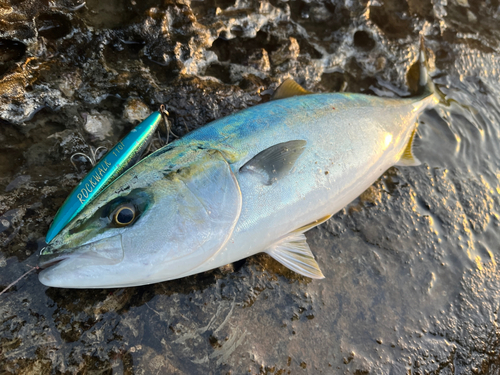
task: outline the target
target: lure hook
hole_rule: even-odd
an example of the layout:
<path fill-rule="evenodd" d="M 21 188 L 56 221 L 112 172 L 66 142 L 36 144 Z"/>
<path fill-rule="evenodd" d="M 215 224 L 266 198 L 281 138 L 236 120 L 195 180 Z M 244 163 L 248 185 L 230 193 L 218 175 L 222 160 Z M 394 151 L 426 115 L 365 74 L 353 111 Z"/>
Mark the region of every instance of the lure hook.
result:
<path fill-rule="evenodd" d="M 85 158 L 91 163 L 92 167 L 94 167 L 97 163 L 98 159 L 97 157 L 101 149 L 107 151 L 107 148 L 104 146 L 100 146 L 96 148 L 92 147 L 94 146 L 89 146 L 90 151 L 90 155 L 84 154 L 86 153 L 77 152 L 73 154 L 70 158 L 70 160 L 75 169 L 78 171 L 78 169 L 73 159 L 76 156 L 81 156 Z"/>
<path fill-rule="evenodd" d="M 172 131 L 172 127 L 170 122 L 168 118 L 170 116 L 168 111 L 166 109 L 165 105 L 161 104 L 160 107 L 160 112 L 162 115 L 163 120 L 164 124 L 166 130 L 167 138 L 165 145 L 169 143 L 169 135 L 172 134 L 176 139 L 180 138 Z"/>

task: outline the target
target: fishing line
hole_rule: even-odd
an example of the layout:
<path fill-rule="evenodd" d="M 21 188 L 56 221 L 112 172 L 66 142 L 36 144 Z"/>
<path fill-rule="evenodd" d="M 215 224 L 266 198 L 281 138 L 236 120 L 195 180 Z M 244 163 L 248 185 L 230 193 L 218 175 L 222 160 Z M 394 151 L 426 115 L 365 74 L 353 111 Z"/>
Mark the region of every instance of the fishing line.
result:
<path fill-rule="evenodd" d="M 40 268 L 41 267 L 37 266 L 32 267 L 28 265 L 28 267 L 31 267 L 31 269 L 25 273 L 13 282 L 10 284 L 0 292 L 0 296 L 3 294 L 13 286 L 17 284 L 17 283 L 28 275 L 32 272 L 36 270 L 39 270 Z"/>

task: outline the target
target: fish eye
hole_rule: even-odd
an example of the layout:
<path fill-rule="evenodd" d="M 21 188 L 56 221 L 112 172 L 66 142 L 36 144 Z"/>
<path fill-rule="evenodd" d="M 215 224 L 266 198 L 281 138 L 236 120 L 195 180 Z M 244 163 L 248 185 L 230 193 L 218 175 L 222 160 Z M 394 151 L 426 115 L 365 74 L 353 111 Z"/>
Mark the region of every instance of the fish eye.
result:
<path fill-rule="evenodd" d="M 130 224 L 135 220 L 136 214 L 135 207 L 129 204 L 125 204 L 117 208 L 112 215 L 114 224 L 118 226 L 126 226 Z"/>

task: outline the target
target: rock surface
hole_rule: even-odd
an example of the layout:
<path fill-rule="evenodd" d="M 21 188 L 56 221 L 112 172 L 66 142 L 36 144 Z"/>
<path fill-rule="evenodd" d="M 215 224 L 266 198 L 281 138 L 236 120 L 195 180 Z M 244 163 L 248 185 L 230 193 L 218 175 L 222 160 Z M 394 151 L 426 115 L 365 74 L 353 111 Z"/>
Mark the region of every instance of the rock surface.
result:
<path fill-rule="evenodd" d="M 409 96 L 413 90 L 406 77 L 417 56 L 419 34 L 425 36 L 441 104 L 422 115 L 417 155 L 425 164 L 415 168 L 391 168 L 368 191 L 326 223 L 306 235 L 327 279 L 312 281 L 287 270 L 263 254 L 217 270 L 179 280 L 135 288 L 90 291 L 47 288 L 39 283 L 34 272 L 0 297 L 0 374 L 102 373 L 147 374 L 319 374 L 500 374 L 499 287 L 500 165 L 499 0 L 310 0 L 271 1 L 225 0 L 195 1 L 182 0 L 144 1 L 6 0 L 0 5 L 0 287 L 6 286 L 36 264 L 36 253 L 59 206 L 91 166 L 75 171 L 69 159 L 74 152 L 88 152 L 90 146 L 112 146 L 149 112 L 166 103 L 175 133 L 180 135 L 236 111 L 268 100 L 273 89 L 284 79 L 291 76 L 311 91 L 345 91 L 390 96 Z"/>

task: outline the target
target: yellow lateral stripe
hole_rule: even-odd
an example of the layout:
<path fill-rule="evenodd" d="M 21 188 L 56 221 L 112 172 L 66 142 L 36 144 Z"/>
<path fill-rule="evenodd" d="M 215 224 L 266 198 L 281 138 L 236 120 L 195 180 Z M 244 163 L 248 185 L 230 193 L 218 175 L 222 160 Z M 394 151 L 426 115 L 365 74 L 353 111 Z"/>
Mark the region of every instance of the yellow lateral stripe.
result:
<path fill-rule="evenodd" d="M 293 233 L 301 233 L 306 231 L 312 228 L 321 224 L 331 218 L 334 215 L 328 215 L 319 219 L 297 229 L 292 232 Z"/>

